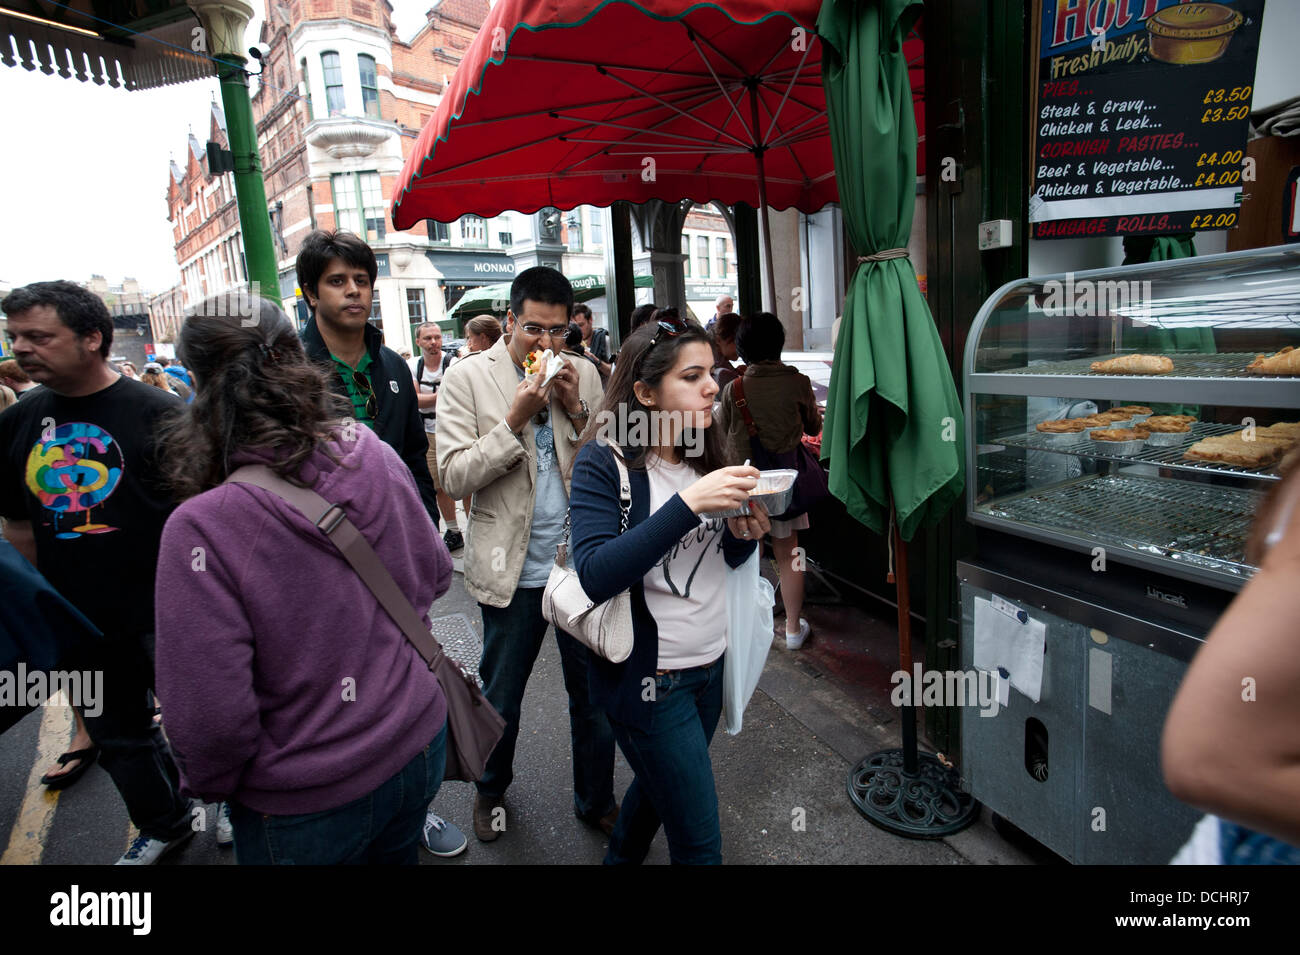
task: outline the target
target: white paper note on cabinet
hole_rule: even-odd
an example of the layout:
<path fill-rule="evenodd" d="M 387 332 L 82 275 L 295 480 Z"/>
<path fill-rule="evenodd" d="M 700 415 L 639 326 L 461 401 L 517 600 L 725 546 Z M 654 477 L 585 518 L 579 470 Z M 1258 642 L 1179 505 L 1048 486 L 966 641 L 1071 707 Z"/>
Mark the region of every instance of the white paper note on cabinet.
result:
<path fill-rule="evenodd" d="M 1024 622 L 998 609 L 988 600 L 976 597 L 974 612 L 974 664 L 976 668 L 996 673 L 1001 669 L 1007 671 L 1011 685 L 1035 702 L 1040 700 L 1042 681 L 1046 626 L 1044 622 L 1027 616 Z"/>

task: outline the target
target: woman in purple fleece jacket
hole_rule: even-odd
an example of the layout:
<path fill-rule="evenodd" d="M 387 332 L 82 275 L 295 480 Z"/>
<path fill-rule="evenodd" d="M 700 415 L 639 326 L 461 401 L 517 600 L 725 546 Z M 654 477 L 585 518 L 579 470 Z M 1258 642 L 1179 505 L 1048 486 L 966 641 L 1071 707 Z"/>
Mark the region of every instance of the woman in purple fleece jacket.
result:
<path fill-rule="evenodd" d="M 185 791 L 208 801 L 229 800 L 239 863 L 414 863 L 426 809 L 442 782 L 447 708 L 437 679 L 331 541 L 303 515 L 269 491 L 244 484 L 221 484 L 231 471 L 246 463 L 264 463 L 343 507 L 415 606 L 427 608 L 449 587 L 451 559 L 425 512 L 409 470 L 393 450 L 364 426 L 338 420 L 348 414 L 319 369 L 307 359 L 289 318 L 268 302 L 254 298 L 255 325 L 211 299 L 183 324 L 178 351 L 196 380 L 197 396 L 161 436 L 165 473 L 182 503 L 168 520 L 162 538 L 157 579 L 157 689 Z"/>

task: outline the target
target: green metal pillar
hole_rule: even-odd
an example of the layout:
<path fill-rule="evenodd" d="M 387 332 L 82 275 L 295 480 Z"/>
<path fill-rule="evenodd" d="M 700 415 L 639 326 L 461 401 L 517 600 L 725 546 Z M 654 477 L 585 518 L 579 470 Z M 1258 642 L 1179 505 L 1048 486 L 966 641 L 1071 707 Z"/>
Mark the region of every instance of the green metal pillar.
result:
<path fill-rule="evenodd" d="M 202 25 L 194 34 L 192 49 L 210 55 L 217 67 L 234 168 L 234 181 L 248 277 L 257 293 L 282 306 L 277 263 L 248 88 L 244 34 L 255 11 L 249 0 L 188 0 L 188 5 Z"/>
<path fill-rule="evenodd" d="M 258 294 L 278 304 L 282 304 L 278 269 L 250 99 L 247 74 L 243 68 L 244 63 L 227 54 L 219 59 L 219 76 L 228 137 L 234 164 L 234 184 L 249 279 Z"/>

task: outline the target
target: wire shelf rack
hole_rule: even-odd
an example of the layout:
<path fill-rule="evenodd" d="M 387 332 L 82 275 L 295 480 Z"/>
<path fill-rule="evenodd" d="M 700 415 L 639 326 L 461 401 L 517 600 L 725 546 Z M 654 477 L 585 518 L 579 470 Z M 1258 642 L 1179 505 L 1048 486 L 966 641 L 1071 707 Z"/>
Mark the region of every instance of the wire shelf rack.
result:
<path fill-rule="evenodd" d="M 1249 372 L 1245 369 L 1256 358 L 1258 353 L 1183 354 L 1165 353 L 1172 360 L 1174 367 L 1172 372 L 1160 375 L 1111 375 L 1091 371 L 1090 363 L 1120 356 L 1113 353 L 1094 357 L 1041 363 L 1019 368 L 997 369 L 996 374 L 1043 376 L 1072 376 L 1103 379 L 1118 378 L 1132 379 L 1149 378 L 1245 379 L 1251 380 L 1294 377 L 1295 376 L 1257 375 Z"/>
<path fill-rule="evenodd" d="M 1264 492 L 1167 479 L 1125 475 L 1092 476 L 1051 488 L 1024 492 L 977 507 L 983 514 L 1109 547 L 1123 549 L 1245 579 L 1256 571 L 1244 558 L 1251 522 L 1264 497 Z"/>
<path fill-rule="evenodd" d="M 1276 467 L 1252 468 L 1219 463 L 1184 459 L 1183 454 L 1193 444 L 1206 437 L 1229 434 L 1242 430 L 1240 425 L 1197 422 L 1191 425 L 1191 429 L 1177 446 L 1157 446 L 1148 444 L 1134 454 L 1119 455 L 1107 450 L 1107 442 L 1093 441 L 1085 431 L 1071 441 L 1057 441 L 1048 435 L 1036 431 L 993 439 L 995 444 L 1029 450 L 1054 452 L 1076 456 L 1132 464 L 1151 464 L 1176 470 L 1218 474 L 1233 474 L 1271 481 L 1280 479 Z"/>

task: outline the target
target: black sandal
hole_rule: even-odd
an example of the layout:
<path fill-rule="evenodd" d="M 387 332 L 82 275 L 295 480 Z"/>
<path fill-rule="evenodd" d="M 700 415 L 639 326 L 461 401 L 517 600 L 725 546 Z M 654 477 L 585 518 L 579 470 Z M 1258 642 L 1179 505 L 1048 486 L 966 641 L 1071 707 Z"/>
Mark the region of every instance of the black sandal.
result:
<path fill-rule="evenodd" d="M 77 767 L 68 772 L 56 775 L 45 774 L 39 782 L 51 790 L 57 790 L 69 786 L 82 776 L 98 757 L 99 747 L 93 745 L 89 748 L 66 752 L 57 759 L 59 765 L 64 766 L 73 761 L 79 761 Z"/>

